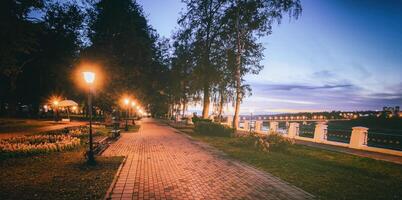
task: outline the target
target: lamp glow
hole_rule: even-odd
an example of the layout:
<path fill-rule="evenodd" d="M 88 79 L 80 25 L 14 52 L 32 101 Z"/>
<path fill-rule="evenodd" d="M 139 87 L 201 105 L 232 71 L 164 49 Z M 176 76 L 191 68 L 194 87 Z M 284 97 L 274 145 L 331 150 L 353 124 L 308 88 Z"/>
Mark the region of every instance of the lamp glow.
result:
<path fill-rule="evenodd" d="M 95 74 L 96 73 L 92 72 L 86 71 L 88 72 L 83 72 L 84 80 L 85 78 L 86 83 L 91 84 L 95 81 Z"/>
<path fill-rule="evenodd" d="M 130 101 L 128 100 L 130 99 L 126 98 L 124 100 L 124 104 L 127 105 L 128 105 Z"/>

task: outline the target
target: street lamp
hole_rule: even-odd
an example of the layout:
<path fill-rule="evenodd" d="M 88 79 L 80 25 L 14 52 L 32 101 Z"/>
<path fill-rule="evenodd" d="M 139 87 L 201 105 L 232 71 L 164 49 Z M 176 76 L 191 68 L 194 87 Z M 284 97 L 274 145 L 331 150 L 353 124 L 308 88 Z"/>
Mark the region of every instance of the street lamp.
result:
<path fill-rule="evenodd" d="M 55 100 L 52 102 L 54 106 L 54 111 L 53 109 L 54 115 L 54 121 L 57 122 L 58 120 L 58 109 L 59 101 L 57 100 Z"/>
<path fill-rule="evenodd" d="M 125 131 L 128 131 L 128 112 L 130 100 L 127 98 L 125 98 L 124 101 L 124 103 L 126 107 L 126 120 L 125 127 Z"/>
<path fill-rule="evenodd" d="M 92 86 L 95 80 L 95 74 L 94 72 L 86 71 L 87 72 L 83 72 L 84 79 L 86 83 L 87 83 L 89 87 L 88 92 L 88 103 L 89 121 L 89 149 L 87 157 L 87 162 L 90 164 L 95 164 L 95 161 L 93 149 L 93 145 L 92 126 L 92 109 L 91 94 Z"/>
<path fill-rule="evenodd" d="M 135 117 L 135 108 L 136 104 L 135 101 L 131 101 L 131 108 L 130 109 L 132 118 L 133 117 Z"/>

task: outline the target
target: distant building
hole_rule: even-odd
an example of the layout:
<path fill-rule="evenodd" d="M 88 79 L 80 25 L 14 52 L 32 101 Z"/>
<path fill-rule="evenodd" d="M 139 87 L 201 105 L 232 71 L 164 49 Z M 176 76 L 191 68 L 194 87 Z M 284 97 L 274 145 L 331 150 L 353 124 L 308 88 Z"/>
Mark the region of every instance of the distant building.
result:
<path fill-rule="evenodd" d="M 400 116 L 400 107 L 398 106 L 394 106 L 396 107 L 383 107 L 383 115 L 390 117 L 396 116 Z"/>

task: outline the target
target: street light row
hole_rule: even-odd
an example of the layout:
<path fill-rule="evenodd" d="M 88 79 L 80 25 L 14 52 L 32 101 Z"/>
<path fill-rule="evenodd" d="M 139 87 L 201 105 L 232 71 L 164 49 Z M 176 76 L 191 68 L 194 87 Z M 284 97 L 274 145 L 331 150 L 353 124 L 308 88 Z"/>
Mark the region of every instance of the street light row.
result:
<path fill-rule="evenodd" d="M 131 105 L 131 108 L 136 109 L 139 114 L 144 115 L 145 113 L 141 107 L 141 106 L 137 104 L 135 100 L 130 99 L 129 97 L 125 97 L 123 100 L 124 105 L 127 110 Z"/>

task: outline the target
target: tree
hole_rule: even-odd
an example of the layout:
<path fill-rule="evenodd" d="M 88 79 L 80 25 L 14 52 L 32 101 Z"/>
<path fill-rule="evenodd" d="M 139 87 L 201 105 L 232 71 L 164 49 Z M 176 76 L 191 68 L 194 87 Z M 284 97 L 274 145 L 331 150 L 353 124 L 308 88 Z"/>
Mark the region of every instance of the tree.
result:
<path fill-rule="evenodd" d="M 159 91 L 163 83 L 157 79 L 162 78 L 166 67 L 160 59 L 157 48 L 158 37 L 154 30 L 149 26 L 141 8 L 135 1 L 127 0 L 121 0 L 117 1 L 111 0 L 102 0 L 94 4 L 94 8 L 91 15 L 91 19 L 89 25 L 89 37 L 92 43 L 81 55 L 82 59 L 91 60 L 101 64 L 106 74 L 104 87 L 99 93 L 100 96 L 108 97 L 110 98 L 102 98 L 101 107 L 107 109 L 116 104 L 118 98 L 125 93 L 132 93 L 144 106 L 150 104 L 158 104 L 157 100 L 161 98 Z"/>
<path fill-rule="evenodd" d="M 0 2 L 0 40 L 0 72 L 2 96 L 0 96 L 1 100 L 9 103 L 12 111 L 15 111 L 16 97 L 17 80 L 24 67 L 32 61 L 32 53 L 37 51 L 37 45 L 36 38 L 37 34 L 40 30 L 40 27 L 27 15 L 33 10 L 39 10 L 43 8 L 44 4 L 42 0 L 5 0 Z M 3 110 L 3 102 L 0 103 L 1 110 Z"/>
<path fill-rule="evenodd" d="M 178 113 L 178 110 L 182 110 L 183 115 L 187 107 L 187 103 L 191 101 L 191 98 L 195 93 L 193 85 L 193 73 L 195 66 L 195 60 L 193 54 L 194 47 L 192 43 L 190 35 L 179 32 L 174 35 L 173 51 L 173 55 L 171 57 L 170 82 L 169 94 L 170 96 L 170 108 L 169 117 L 171 117 L 174 113 Z"/>
<path fill-rule="evenodd" d="M 252 1 L 246 0 L 228 0 L 229 6 L 225 13 L 224 21 L 226 33 L 226 41 L 230 42 L 234 45 L 236 61 L 234 71 L 234 76 L 236 92 L 235 113 L 233 123 L 233 127 L 237 129 L 239 120 L 240 104 L 244 96 L 243 78 L 245 74 L 249 73 L 258 74 L 262 67 L 260 64 L 263 49 L 261 44 L 257 42 L 260 37 L 266 36 L 272 34 L 272 25 L 275 23 L 280 23 L 284 13 L 288 13 L 290 17 L 298 18 L 302 10 L 301 5 L 299 0 L 256 0 Z"/>
<path fill-rule="evenodd" d="M 211 89 L 218 79 L 218 67 L 216 64 L 215 59 L 219 59 L 220 57 L 217 50 L 219 49 L 219 36 L 221 31 L 222 25 L 220 22 L 223 15 L 225 0 L 202 0 L 198 1 L 188 0 L 182 0 L 187 6 L 186 14 L 185 12 L 178 21 L 181 27 L 183 34 L 186 34 L 191 37 L 192 45 L 194 45 L 193 56 L 195 63 L 194 74 L 196 74 L 197 79 L 194 80 L 194 86 L 202 91 L 203 99 L 203 107 L 202 118 L 208 118 L 209 112 Z"/>

